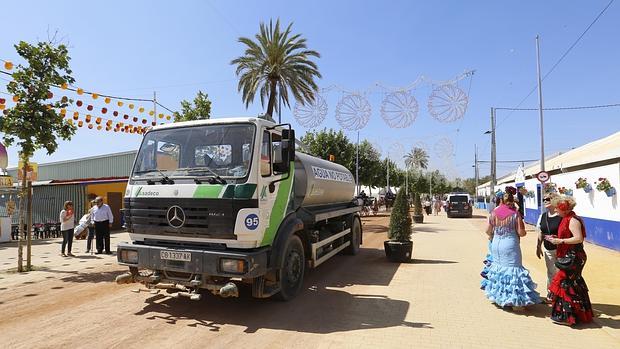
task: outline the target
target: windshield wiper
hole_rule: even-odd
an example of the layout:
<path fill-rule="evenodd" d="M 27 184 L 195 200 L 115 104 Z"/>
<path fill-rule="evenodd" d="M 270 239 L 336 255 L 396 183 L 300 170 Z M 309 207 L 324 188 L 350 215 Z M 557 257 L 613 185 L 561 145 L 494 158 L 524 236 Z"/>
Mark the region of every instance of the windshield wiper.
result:
<path fill-rule="evenodd" d="M 185 171 L 189 174 L 189 173 L 200 172 L 204 172 L 206 171 L 213 175 L 214 180 L 215 178 L 215 183 L 210 183 L 213 184 L 226 184 L 227 182 L 226 180 L 221 177 L 216 173 L 208 167 L 196 167 L 192 168 L 187 168 L 177 169 Z"/>
<path fill-rule="evenodd" d="M 162 171 L 158 169 L 151 169 L 153 170 L 137 171 L 133 173 L 136 174 L 142 174 L 146 173 L 155 172 L 156 171 L 160 173 L 162 177 L 158 181 L 162 184 L 174 184 L 175 182 Z M 151 179 L 146 179 L 148 185 L 152 185 L 155 184 L 155 181 Z"/>

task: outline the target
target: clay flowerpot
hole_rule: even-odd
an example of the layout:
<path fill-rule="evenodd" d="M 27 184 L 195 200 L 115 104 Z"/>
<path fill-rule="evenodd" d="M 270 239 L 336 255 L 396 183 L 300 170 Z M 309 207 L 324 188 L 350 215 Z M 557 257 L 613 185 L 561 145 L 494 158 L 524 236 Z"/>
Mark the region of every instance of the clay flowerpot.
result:
<path fill-rule="evenodd" d="M 386 255 L 389 261 L 393 262 L 397 262 L 401 263 L 410 261 L 412 256 L 413 245 L 412 241 L 395 241 L 389 240 L 384 242 L 384 247 Z"/>

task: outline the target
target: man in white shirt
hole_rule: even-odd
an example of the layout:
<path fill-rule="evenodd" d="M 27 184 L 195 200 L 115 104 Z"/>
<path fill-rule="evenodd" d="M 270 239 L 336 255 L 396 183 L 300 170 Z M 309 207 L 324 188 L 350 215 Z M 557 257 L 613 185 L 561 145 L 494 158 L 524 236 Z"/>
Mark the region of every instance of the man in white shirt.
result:
<path fill-rule="evenodd" d="M 96 243 L 97 254 L 102 254 L 105 246 L 105 254 L 111 254 L 110 247 L 110 228 L 114 220 L 112 212 L 109 206 L 103 203 L 103 198 L 98 196 L 95 200 L 96 205 L 92 213 L 92 219 L 95 225 Z"/>

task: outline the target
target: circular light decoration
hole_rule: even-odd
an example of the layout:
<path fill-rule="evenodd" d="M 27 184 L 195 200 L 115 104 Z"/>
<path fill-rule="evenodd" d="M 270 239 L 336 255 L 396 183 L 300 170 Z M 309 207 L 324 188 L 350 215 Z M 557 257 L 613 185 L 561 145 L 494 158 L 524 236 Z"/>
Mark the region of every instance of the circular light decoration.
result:
<path fill-rule="evenodd" d="M 405 128 L 411 125 L 417 117 L 419 106 L 417 101 L 411 93 L 407 91 L 398 91 L 387 95 L 382 102 L 380 113 L 385 122 L 392 128 Z"/>
<path fill-rule="evenodd" d="M 444 138 L 439 139 L 434 145 L 434 151 L 437 156 L 444 159 L 448 158 L 452 156 L 454 151 L 454 147 L 452 143 L 449 139 L 444 137 Z"/>
<path fill-rule="evenodd" d="M 328 106 L 324 98 L 318 94 L 314 94 L 314 100 L 306 103 L 305 105 L 298 102 L 295 105 L 293 113 L 295 118 L 303 127 L 308 128 L 314 128 L 322 124 L 327 115 L 328 111 Z"/>
<path fill-rule="evenodd" d="M 453 84 L 446 84 L 434 88 L 428 100 L 428 109 L 433 118 L 441 122 L 453 122 L 462 118 L 467 110 L 468 102 L 468 98 L 464 91 L 455 85 Z"/>
<path fill-rule="evenodd" d="M 365 127 L 370 118 L 372 110 L 370 105 L 367 100 L 367 99 L 357 94 L 351 94 L 341 99 L 338 103 L 336 109 L 336 119 L 342 128 L 352 131 L 356 131 Z"/>

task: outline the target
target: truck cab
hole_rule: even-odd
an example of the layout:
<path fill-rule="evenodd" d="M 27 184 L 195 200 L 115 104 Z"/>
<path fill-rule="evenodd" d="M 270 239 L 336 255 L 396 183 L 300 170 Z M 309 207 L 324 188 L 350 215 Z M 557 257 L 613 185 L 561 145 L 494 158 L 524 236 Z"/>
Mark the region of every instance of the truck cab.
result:
<path fill-rule="evenodd" d="M 319 241 L 317 230 L 332 236 L 351 228 L 353 224 L 360 225 L 356 245 L 361 241 L 361 224 L 352 222 L 360 208 L 348 198 L 304 206 L 304 202 L 317 203 L 311 199 L 313 189 L 306 191 L 308 172 L 300 159 L 323 161 L 295 151 L 294 131 L 287 125 L 277 125 L 270 121 L 257 118 L 231 118 L 177 123 L 159 126 L 146 133 L 137 155 L 124 199 L 125 226 L 132 241 L 118 245 L 118 262 L 129 267 L 130 272 L 118 278 L 117 283 L 140 281 L 149 289 L 166 289 L 199 300 L 201 288 L 222 296 L 237 296 L 236 282 L 252 283 L 254 297 L 268 297 L 276 294 L 285 300 L 294 297 L 300 289 L 305 265 L 314 265 L 321 254 L 312 245 Z M 331 251 L 345 245 L 343 233 L 339 241 L 333 240 L 328 244 Z M 331 216 L 320 222 L 315 220 L 319 218 Z M 333 170 L 344 173 L 343 169 Z"/>

